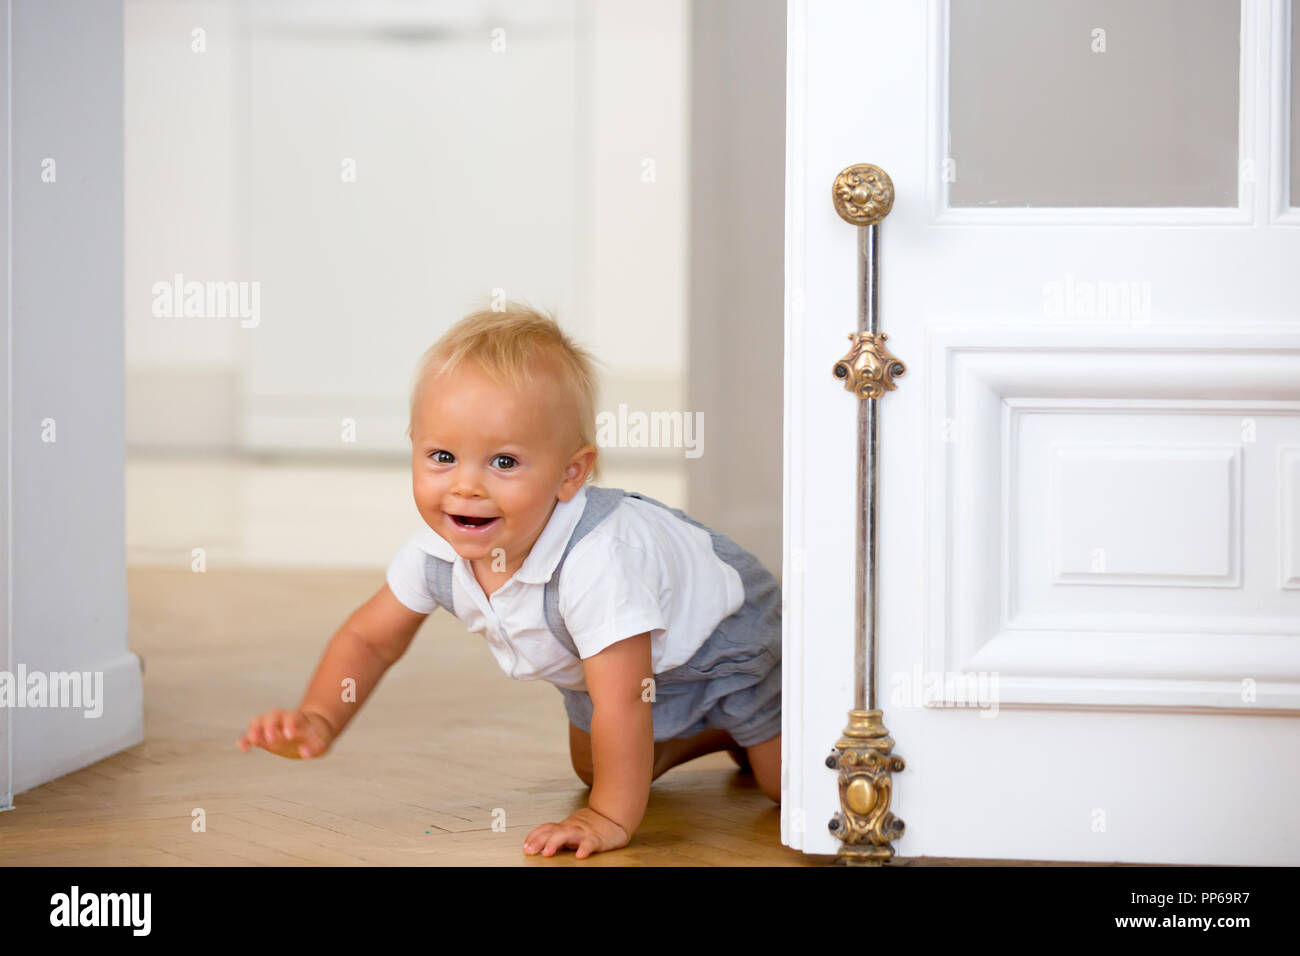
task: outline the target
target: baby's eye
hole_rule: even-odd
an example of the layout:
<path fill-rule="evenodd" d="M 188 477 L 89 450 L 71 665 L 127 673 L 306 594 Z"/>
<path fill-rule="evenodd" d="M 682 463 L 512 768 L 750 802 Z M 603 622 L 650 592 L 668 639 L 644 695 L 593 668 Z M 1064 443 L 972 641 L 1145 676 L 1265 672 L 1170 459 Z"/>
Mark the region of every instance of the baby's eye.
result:
<path fill-rule="evenodd" d="M 450 453 L 443 450 L 438 450 L 431 453 L 430 457 L 437 463 L 448 464 L 454 462 L 454 456 Z"/>
<path fill-rule="evenodd" d="M 503 470 L 508 470 L 514 467 L 518 462 L 511 456 L 502 454 L 494 457 L 493 462 L 495 466 Z"/>

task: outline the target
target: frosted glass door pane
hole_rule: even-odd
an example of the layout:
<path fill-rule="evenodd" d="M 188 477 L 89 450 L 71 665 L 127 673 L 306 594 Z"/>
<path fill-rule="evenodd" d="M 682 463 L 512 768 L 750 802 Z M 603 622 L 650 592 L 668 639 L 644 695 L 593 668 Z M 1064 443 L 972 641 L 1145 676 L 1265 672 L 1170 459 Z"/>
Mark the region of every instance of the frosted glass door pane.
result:
<path fill-rule="evenodd" d="M 1237 205 L 1240 4 L 1229 0 L 992 0 L 950 1 L 949 141 L 945 167 L 951 207 L 1220 207 Z"/>

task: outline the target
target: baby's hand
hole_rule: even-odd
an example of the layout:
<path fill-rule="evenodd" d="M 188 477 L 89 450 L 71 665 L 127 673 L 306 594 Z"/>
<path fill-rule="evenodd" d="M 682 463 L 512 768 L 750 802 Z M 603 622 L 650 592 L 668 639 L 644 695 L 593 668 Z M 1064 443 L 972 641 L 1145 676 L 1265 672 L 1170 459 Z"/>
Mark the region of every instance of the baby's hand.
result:
<path fill-rule="evenodd" d="M 334 737 L 334 731 L 323 717 L 308 711 L 275 709 L 252 719 L 245 735 L 237 743 L 242 751 L 247 752 L 250 746 L 259 746 L 274 754 L 290 758 L 306 758 L 320 756 L 328 749 Z"/>
<path fill-rule="evenodd" d="M 594 853 L 616 849 L 627 845 L 631 838 L 620 825 L 589 808 L 583 808 L 575 812 L 560 823 L 548 823 L 540 825 L 529 834 L 524 843 L 524 852 L 529 855 L 534 855 L 540 851 L 544 856 L 553 856 L 558 849 L 571 846 L 577 848 L 576 859 L 582 859 Z"/>

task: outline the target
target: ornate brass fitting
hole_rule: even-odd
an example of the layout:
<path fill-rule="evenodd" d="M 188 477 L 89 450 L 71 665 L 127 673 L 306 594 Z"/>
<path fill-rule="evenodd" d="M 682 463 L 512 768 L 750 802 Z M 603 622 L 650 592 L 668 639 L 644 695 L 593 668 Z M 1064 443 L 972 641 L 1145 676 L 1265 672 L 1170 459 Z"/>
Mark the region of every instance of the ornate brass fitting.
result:
<path fill-rule="evenodd" d="M 832 366 L 834 377 L 844 380 L 845 388 L 855 394 L 859 399 L 880 398 L 886 390 L 893 390 L 897 388 L 893 378 L 906 372 L 906 366 L 886 348 L 884 341 L 888 336 L 884 333 L 857 332 L 849 334 L 849 338 L 854 344 L 850 352 Z"/>
<path fill-rule="evenodd" d="M 838 772 L 840 811 L 829 821 L 829 829 L 842 842 L 835 861 L 842 864 L 879 866 L 894 858 L 892 841 L 902 836 L 905 825 L 890 812 L 892 773 L 904 770 L 904 760 L 892 754 L 894 742 L 882 722 L 882 711 L 876 708 L 877 596 L 876 518 L 878 509 L 878 409 L 875 400 L 897 387 L 893 378 L 906 372 L 904 364 L 885 347 L 886 335 L 878 331 L 878 233 L 881 221 L 891 211 L 895 196 L 892 182 L 882 169 L 869 163 L 846 167 L 835 179 L 831 196 L 839 216 L 858 228 L 858 332 L 848 335 L 853 347 L 831 370 L 860 401 L 857 407 L 857 479 L 860 507 L 855 508 L 857 593 L 854 614 L 855 647 L 854 652 L 855 699 L 847 727 L 825 764 Z"/>
<path fill-rule="evenodd" d="M 895 855 L 891 841 L 901 838 L 905 824 L 889 811 L 892 789 L 891 773 L 902 771 L 905 766 L 903 758 L 891 754 L 894 743 L 883 724 L 881 710 L 850 710 L 850 724 L 835 745 L 835 752 L 826 758 L 826 766 L 839 769 L 839 791 L 842 810 L 831 818 L 828 827 L 843 842 L 835 862 L 847 865 L 882 865 Z"/>
<path fill-rule="evenodd" d="M 832 201 L 837 212 L 846 222 L 856 226 L 867 226 L 881 221 L 889 214 L 894 201 L 894 188 L 891 179 L 883 169 L 872 164 L 855 164 L 844 169 L 834 180 L 832 190 Z"/>

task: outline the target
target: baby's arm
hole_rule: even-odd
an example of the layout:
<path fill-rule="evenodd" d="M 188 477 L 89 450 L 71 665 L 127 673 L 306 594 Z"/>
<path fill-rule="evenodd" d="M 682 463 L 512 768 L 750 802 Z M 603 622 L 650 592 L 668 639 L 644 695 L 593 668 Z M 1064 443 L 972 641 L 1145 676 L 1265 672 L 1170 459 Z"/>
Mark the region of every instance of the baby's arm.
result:
<path fill-rule="evenodd" d="M 648 801 L 654 758 L 653 726 L 650 695 L 644 681 L 653 677 L 649 632 L 619 641 L 583 661 L 587 688 L 593 704 L 590 738 L 594 781 L 586 810 L 577 811 L 560 824 L 545 824 L 531 832 L 525 842 L 525 851 L 550 856 L 563 846 L 576 846 L 578 858 L 626 845 L 643 818 Z"/>
<path fill-rule="evenodd" d="M 357 609 L 338 630 L 327 647 L 300 704 L 300 710 L 319 714 L 327 720 L 337 736 L 369 696 L 386 670 L 404 654 L 419 627 L 427 616 L 411 610 L 399 602 L 385 583 L 368 601 Z M 355 701 L 343 699 L 343 682 L 346 677 L 355 679 Z"/>
<path fill-rule="evenodd" d="M 616 643 L 583 661 L 588 691 L 593 703 L 591 742 L 593 766 L 593 785 L 588 804 L 590 808 L 619 824 L 631 836 L 642 820 L 648 800 L 654 757 L 653 724 L 648 689 L 643 682 L 653 677 L 649 632 Z"/>
<path fill-rule="evenodd" d="M 297 711 L 272 710 L 253 719 L 244 738 L 238 743 L 245 752 L 249 745 L 257 745 L 284 756 L 301 756 L 300 747 L 308 744 L 308 756 L 320 756 L 369 696 L 386 670 L 403 655 L 427 614 L 416 613 L 399 602 L 386 584 L 346 620 L 329 642 Z M 324 745 L 312 745 L 318 721 L 326 725 L 320 732 Z M 355 683 L 345 698 L 343 681 L 350 677 Z"/>

